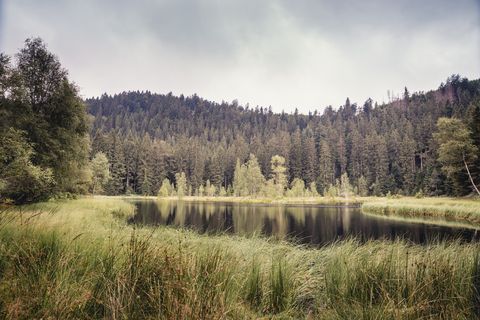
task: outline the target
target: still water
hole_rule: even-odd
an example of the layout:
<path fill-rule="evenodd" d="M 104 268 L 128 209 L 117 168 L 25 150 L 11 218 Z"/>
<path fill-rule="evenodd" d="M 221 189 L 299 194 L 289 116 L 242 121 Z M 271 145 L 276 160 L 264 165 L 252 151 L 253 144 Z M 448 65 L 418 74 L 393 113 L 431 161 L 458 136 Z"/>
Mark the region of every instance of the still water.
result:
<path fill-rule="evenodd" d="M 165 225 L 193 229 L 201 233 L 232 233 L 246 235 L 258 234 L 319 246 L 347 238 L 355 238 L 361 241 L 365 241 L 369 239 L 394 239 L 400 237 L 415 243 L 426 243 L 437 239 L 471 241 L 480 239 L 480 230 L 448 225 L 438 225 L 362 214 L 360 207 L 329 207 L 314 205 L 275 205 L 204 202 L 135 200 L 136 214 L 128 221 L 133 224 L 156 225 Z"/>

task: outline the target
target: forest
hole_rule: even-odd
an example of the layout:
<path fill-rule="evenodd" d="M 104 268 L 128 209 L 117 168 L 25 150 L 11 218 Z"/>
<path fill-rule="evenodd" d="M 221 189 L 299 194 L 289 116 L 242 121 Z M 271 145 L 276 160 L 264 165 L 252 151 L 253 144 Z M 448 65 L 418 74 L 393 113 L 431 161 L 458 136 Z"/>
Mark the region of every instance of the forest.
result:
<path fill-rule="evenodd" d="M 93 123 L 91 129 L 92 154 L 99 152 L 106 154 L 110 163 L 111 179 L 104 190 L 110 195 L 135 194 L 156 195 L 165 178 L 175 184 L 175 173 L 185 173 L 188 183 L 187 192 L 193 195 L 203 194 L 207 184 L 215 187 L 218 194 L 235 194 L 235 169 L 249 161 L 252 166 L 258 165 L 266 182 L 275 176 L 272 157 L 280 156 L 284 161 L 286 184 L 291 185 L 296 181 L 323 195 L 340 190 L 343 179 L 359 196 L 392 194 L 413 195 L 419 193 L 432 196 L 445 195 L 462 196 L 474 191 L 462 162 L 455 171 L 444 170 L 438 147 L 451 135 L 445 135 L 443 140 L 435 139 L 439 118 L 453 118 L 458 120 L 454 125 L 466 132 L 466 136 L 470 141 L 469 158 L 471 174 L 478 184 L 480 176 L 480 161 L 474 152 L 480 147 L 480 80 L 468 80 L 454 74 L 435 90 L 410 94 L 406 87 L 402 97 L 385 104 L 378 104 L 369 99 L 361 105 L 346 100 L 345 104 L 335 109 L 328 105 L 321 114 L 316 111 L 307 115 L 300 114 L 274 113 L 271 108 L 240 106 L 236 103 L 217 103 L 205 100 L 195 95 L 191 97 L 155 94 L 150 92 L 124 92 L 85 100 Z M 466 139 L 457 137 L 457 143 Z"/>
<path fill-rule="evenodd" d="M 53 196 L 88 193 L 113 195 L 136 194 L 143 195 L 172 194 L 182 176 L 182 194 L 191 195 L 293 196 L 306 195 L 337 195 L 350 192 L 362 196 L 395 194 L 408 195 L 421 194 L 433 196 L 444 195 L 464 196 L 474 192 L 480 177 L 480 81 L 452 75 L 434 91 L 410 93 L 406 87 L 402 96 L 383 104 L 375 103 L 370 99 L 359 105 L 346 99 L 345 104 L 336 108 L 329 106 L 322 111 L 302 115 L 297 110 L 292 113 L 273 113 L 272 108 L 241 106 L 236 102 L 212 102 L 194 95 L 189 97 L 143 92 L 126 92 L 81 100 L 77 89 L 55 55 L 49 51 L 40 38 L 27 40 L 13 60 L 3 53 L 0 57 L 0 113 L 1 156 L 0 193 L 2 200 L 10 199 L 18 203 L 37 201 Z"/>

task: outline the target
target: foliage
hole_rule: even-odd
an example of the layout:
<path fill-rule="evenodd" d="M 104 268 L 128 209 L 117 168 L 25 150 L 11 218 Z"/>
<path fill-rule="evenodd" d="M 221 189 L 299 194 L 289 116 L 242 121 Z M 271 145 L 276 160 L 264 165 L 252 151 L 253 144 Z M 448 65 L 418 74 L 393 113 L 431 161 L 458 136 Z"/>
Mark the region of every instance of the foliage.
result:
<path fill-rule="evenodd" d="M 334 198 L 338 196 L 339 196 L 339 190 L 337 186 L 330 184 L 332 185 L 329 185 L 324 194 L 325 197 Z"/>
<path fill-rule="evenodd" d="M 66 70 L 62 68 L 58 58 L 47 50 L 46 46 L 40 38 L 34 38 L 25 40 L 25 45 L 15 57 L 15 64 L 11 65 L 8 57 L 3 54 L 0 57 L 0 116 L 0 140 L 4 141 L 11 138 L 10 134 L 15 131 L 21 133 L 24 144 L 17 144 L 17 147 L 25 148 L 23 155 L 24 168 L 16 176 L 14 181 L 10 178 L 9 187 L 15 189 L 14 196 L 19 202 L 35 201 L 55 193 L 68 193 L 86 192 L 90 184 L 88 170 L 88 158 L 89 146 L 86 108 L 80 97 L 74 84 L 69 81 Z"/>
<path fill-rule="evenodd" d="M 101 192 L 103 191 L 103 187 L 107 184 L 110 178 L 110 175 L 108 159 L 103 152 L 98 152 L 94 157 L 91 162 L 92 178 L 92 193 Z"/>
<path fill-rule="evenodd" d="M 185 194 L 187 191 L 187 180 L 184 172 L 179 173 L 175 174 L 176 188 L 176 193 L 179 198 L 181 198 L 186 195 Z"/>
<path fill-rule="evenodd" d="M 158 197 L 168 197 L 173 195 L 175 190 L 174 189 L 170 182 L 166 177 L 162 182 L 162 184 L 160 188 L 158 193 Z"/>
<path fill-rule="evenodd" d="M 457 193 L 461 193 L 462 187 L 470 183 L 466 181 L 466 166 L 468 163 L 473 164 L 477 159 L 478 147 L 474 145 L 471 132 L 465 124 L 461 120 L 453 118 L 440 118 L 437 123 L 437 131 L 434 136 L 439 146 L 438 152 L 439 154 L 438 160 L 442 165 L 442 169 L 456 184 Z"/>
<path fill-rule="evenodd" d="M 303 180 L 296 178 L 292 181 L 291 187 L 287 192 L 287 196 L 292 197 L 303 197 L 306 195 L 305 184 Z"/>
<path fill-rule="evenodd" d="M 6 131 L 1 133 L 2 139 L 0 146 L 0 200 L 4 201 L 10 199 L 17 203 L 22 203 L 43 200 L 49 197 L 55 182 L 50 168 L 44 169 L 33 164 L 31 159 L 33 154 L 33 149 L 30 144 L 26 141 L 24 132 L 9 127 Z"/>
<path fill-rule="evenodd" d="M 259 196 L 262 190 L 265 183 L 265 179 L 261 172 L 258 162 L 257 158 L 251 153 L 248 160 L 246 164 L 240 164 L 240 162 L 237 158 L 237 163 L 234 175 L 233 187 L 234 189 L 234 194 L 238 196 Z"/>

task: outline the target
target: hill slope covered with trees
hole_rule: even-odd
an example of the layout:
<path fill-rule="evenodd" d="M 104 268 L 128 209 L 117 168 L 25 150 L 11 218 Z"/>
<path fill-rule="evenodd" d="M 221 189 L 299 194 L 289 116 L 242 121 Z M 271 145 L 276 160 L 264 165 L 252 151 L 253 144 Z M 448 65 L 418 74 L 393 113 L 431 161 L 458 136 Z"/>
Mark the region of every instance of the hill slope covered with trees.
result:
<path fill-rule="evenodd" d="M 156 195 L 165 177 L 175 183 L 175 173 L 185 172 L 191 194 L 197 193 L 208 183 L 220 189 L 230 190 L 238 158 L 244 164 L 252 153 L 256 156 L 263 175 L 267 178 L 272 177 L 271 158 L 276 155 L 284 156 L 289 184 L 297 177 L 308 185 L 314 183 L 320 193 L 325 193 L 331 185 L 336 186 L 345 174 L 358 193 L 364 195 L 384 195 L 388 193 L 414 194 L 420 192 L 430 195 L 463 195 L 473 192 L 466 172 L 460 171 L 447 177 L 438 158 L 439 145 L 434 136 L 438 119 L 442 117 L 456 117 L 465 124 L 476 148 L 480 147 L 480 81 L 451 76 L 437 90 L 410 94 L 406 88 L 403 97 L 381 105 L 374 104 L 370 99 L 361 105 L 348 101 L 337 109 L 328 106 L 322 113 L 299 114 L 273 113 L 271 109 L 243 107 L 235 103 L 217 103 L 205 100 L 195 95 L 190 97 L 155 94 L 148 92 L 126 92 L 112 96 L 108 95 L 86 100 L 92 119 L 91 134 L 92 154 L 102 151 L 109 157 L 111 178 L 106 190 L 110 194 L 138 193 Z M 476 159 L 470 166 L 471 175 L 478 180 L 480 173 L 480 163 Z"/>

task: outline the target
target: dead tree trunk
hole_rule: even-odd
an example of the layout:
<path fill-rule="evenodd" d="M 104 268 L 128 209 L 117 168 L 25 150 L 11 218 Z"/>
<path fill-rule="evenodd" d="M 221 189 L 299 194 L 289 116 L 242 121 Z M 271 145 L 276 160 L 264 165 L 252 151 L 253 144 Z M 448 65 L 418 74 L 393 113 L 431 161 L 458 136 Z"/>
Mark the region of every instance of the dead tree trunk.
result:
<path fill-rule="evenodd" d="M 463 161 L 469 177 L 470 181 L 478 195 L 480 195 L 480 191 L 479 190 L 475 184 L 472 177 L 466 161 L 465 158 L 465 154 L 461 155 L 463 156 Z"/>

